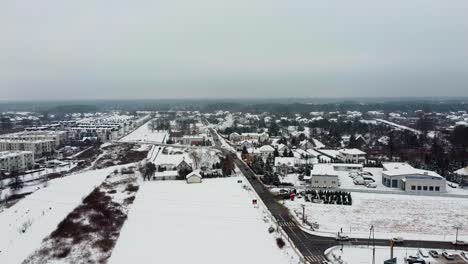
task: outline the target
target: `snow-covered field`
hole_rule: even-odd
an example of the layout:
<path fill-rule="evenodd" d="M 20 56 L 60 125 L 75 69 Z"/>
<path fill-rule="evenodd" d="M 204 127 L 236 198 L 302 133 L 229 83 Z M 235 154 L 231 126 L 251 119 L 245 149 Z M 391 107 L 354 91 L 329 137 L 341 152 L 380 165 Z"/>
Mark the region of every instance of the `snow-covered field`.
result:
<path fill-rule="evenodd" d="M 342 247 L 336 247 L 329 250 L 329 254 L 326 255 L 333 264 L 371 264 L 373 256 L 372 247 L 362 246 L 346 246 Z M 428 250 L 424 250 L 424 255 L 428 257 L 420 256 L 417 248 L 404 248 L 396 247 L 394 250 L 394 255 L 397 259 L 397 263 L 400 264 L 406 263 L 404 260 L 410 256 L 420 257 L 426 261 L 426 263 L 431 263 L 435 264 L 440 263 L 466 263 L 459 254 L 462 252 L 446 251 L 455 255 L 457 259 L 453 262 L 445 262 L 445 258 L 442 257 L 434 259 L 427 254 Z M 376 247 L 375 254 L 375 263 L 381 263 L 390 258 L 390 249 L 387 247 Z M 441 250 L 437 250 L 440 255 L 443 251 Z M 339 262 L 340 258 L 343 262 Z M 461 262 L 457 262 L 458 259 Z"/>
<path fill-rule="evenodd" d="M 138 260 L 150 260 L 154 263 L 270 263 L 291 263 L 291 257 L 277 247 L 275 237 L 267 232 L 268 224 L 263 222 L 264 216 L 260 209 L 253 207 L 251 203 L 251 193 L 243 188 L 243 184 L 237 183 L 239 177 L 231 178 L 206 179 L 200 184 L 188 184 L 183 181 L 147 182 L 141 185 L 128 219 L 123 228 L 119 239 L 111 257 L 109 263 L 132 263 Z"/>
<path fill-rule="evenodd" d="M 333 235 L 342 228 L 344 232 L 353 237 L 367 238 L 369 234 L 369 229 L 372 224 L 375 229 L 375 235 L 379 238 L 387 239 L 397 236 L 401 236 L 407 239 L 417 239 L 455 241 L 455 226 L 460 226 L 459 235 L 459 240 L 468 240 L 468 226 L 465 221 L 468 217 L 468 199 L 460 198 L 402 195 L 358 193 L 354 192 L 352 196 L 353 206 L 337 205 L 315 204 L 299 199 L 293 202 L 287 200 L 286 205 L 296 213 L 302 212 L 301 204 L 306 204 L 306 215 L 310 223 L 317 222 L 319 225 L 318 232 L 328 232 Z"/>
<path fill-rule="evenodd" d="M 110 174 L 115 168 L 111 167 L 103 170 L 89 171 L 72 175 L 62 178 L 51 180 L 46 188 L 42 188 L 34 193 L 26 197 L 10 208 L 0 213 L 0 263 L 21 263 L 28 255 L 39 247 L 43 239 L 51 233 L 62 219 L 78 205 L 81 203 L 82 198 L 86 196 Z"/>
<path fill-rule="evenodd" d="M 131 133 L 121 139 L 120 142 L 140 142 L 145 143 L 143 142 L 152 143 L 163 143 L 168 139 L 168 135 L 167 132 L 163 131 L 153 131 L 149 128 L 148 124 L 152 121 L 150 120 Z"/>

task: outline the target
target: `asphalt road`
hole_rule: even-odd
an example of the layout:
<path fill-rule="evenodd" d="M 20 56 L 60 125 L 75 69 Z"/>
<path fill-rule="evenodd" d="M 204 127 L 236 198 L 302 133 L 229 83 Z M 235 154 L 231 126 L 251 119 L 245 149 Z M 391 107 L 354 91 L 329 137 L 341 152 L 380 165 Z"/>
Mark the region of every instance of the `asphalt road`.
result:
<path fill-rule="evenodd" d="M 324 251 L 331 247 L 343 244 L 346 245 L 369 245 L 369 239 L 358 239 L 352 238 L 348 241 L 344 242 L 337 242 L 334 238 L 312 235 L 299 228 L 297 224 L 293 219 L 288 210 L 278 203 L 269 191 L 258 179 L 253 171 L 243 162 L 236 155 L 232 155 L 235 163 L 244 175 L 249 181 L 257 193 L 278 223 L 286 233 L 291 241 L 302 254 L 309 263 L 314 264 L 319 264 L 326 259 L 324 255 Z M 405 240 L 403 244 L 396 244 L 395 247 L 425 248 L 448 249 L 455 249 L 455 246 L 450 243 L 441 241 L 431 241 Z M 210 129 L 212 134 L 215 139 L 215 147 L 227 155 L 232 153 L 222 148 L 217 133 L 212 129 Z M 372 242 L 377 246 L 389 246 L 390 240 L 376 239 Z M 468 246 L 459 246 L 458 249 L 468 250 Z"/>

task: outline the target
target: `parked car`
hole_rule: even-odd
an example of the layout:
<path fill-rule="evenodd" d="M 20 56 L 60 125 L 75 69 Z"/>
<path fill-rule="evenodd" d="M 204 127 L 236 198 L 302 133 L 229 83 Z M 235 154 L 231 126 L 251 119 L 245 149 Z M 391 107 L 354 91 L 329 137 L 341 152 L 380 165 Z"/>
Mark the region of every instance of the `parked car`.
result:
<path fill-rule="evenodd" d="M 452 243 L 451 241 L 452 245 L 461 246 L 468 245 L 468 242 L 459 240 L 455 241 L 452 241 Z"/>
<path fill-rule="evenodd" d="M 332 264 L 330 262 L 326 261 L 322 261 L 321 264 Z"/>
<path fill-rule="evenodd" d="M 359 176 L 361 175 L 357 172 L 349 172 L 349 177 L 354 178 L 358 177 Z"/>
<path fill-rule="evenodd" d="M 430 250 L 429 253 L 433 258 L 439 258 L 439 253 L 435 250 Z"/>
<path fill-rule="evenodd" d="M 369 188 L 376 188 L 377 186 L 377 184 L 373 182 L 371 183 L 366 184 L 366 187 Z"/>
<path fill-rule="evenodd" d="M 360 176 L 366 181 L 368 181 L 375 182 L 375 181 L 372 177 L 366 176 Z"/>
<path fill-rule="evenodd" d="M 408 256 L 406 259 L 407 263 L 410 264 L 424 264 L 426 263 L 425 260 L 422 259 L 418 257 L 412 256 Z"/>
<path fill-rule="evenodd" d="M 420 249 L 422 248 L 418 249 L 419 255 L 424 258 L 428 258 L 429 256 L 429 255 L 426 249 Z"/>
<path fill-rule="evenodd" d="M 396 238 L 392 238 L 392 241 L 395 243 L 400 244 L 404 242 L 404 239 L 401 237 L 394 237 Z"/>
<path fill-rule="evenodd" d="M 455 256 L 445 251 L 441 254 L 448 260 L 454 260 L 455 258 Z"/>
<path fill-rule="evenodd" d="M 361 178 L 363 177 L 356 177 L 353 182 L 355 185 L 365 185 L 366 183 L 364 179 Z"/>
<path fill-rule="evenodd" d="M 372 173 L 367 171 L 363 171 L 361 174 L 363 175 L 372 176 L 374 175 Z"/>

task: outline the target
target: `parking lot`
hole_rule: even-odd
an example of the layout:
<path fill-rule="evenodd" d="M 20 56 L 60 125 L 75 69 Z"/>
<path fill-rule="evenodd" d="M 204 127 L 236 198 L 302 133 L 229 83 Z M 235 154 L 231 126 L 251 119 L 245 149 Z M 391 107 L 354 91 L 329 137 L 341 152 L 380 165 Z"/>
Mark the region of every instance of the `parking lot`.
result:
<path fill-rule="evenodd" d="M 429 254 L 429 250 L 422 250 L 415 248 L 396 247 L 394 250 L 394 255 L 397 259 L 398 264 L 416 263 L 435 264 L 461 264 L 468 263 L 468 260 L 462 255 L 466 252 L 458 251 L 446 251 L 454 258 L 450 260 L 443 256 L 442 255 L 443 250 L 434 250 L 440 255 L 437 257 L 433 257 Z M 330 263 L 339 264 L 372 263 L 373 254 L 372 247 L 362 246 L 346 246 L 340 246 L 330 249 L 326 254 Z M 375 263 L 382 263 L 390 258 L 390 247 L 376 247 L 375 252 Z"/>

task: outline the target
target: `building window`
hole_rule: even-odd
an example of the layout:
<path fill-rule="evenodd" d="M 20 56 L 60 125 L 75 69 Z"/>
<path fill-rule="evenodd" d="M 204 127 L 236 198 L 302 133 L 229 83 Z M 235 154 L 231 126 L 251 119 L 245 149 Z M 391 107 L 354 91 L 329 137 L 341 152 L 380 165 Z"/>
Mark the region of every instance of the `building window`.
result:
<path fill-rule="evenodd" d="M 421 190 L 422 189 L 421 186 L 417 186 L 417 190 Z"/>
<path fill-rule="evenodd" d="M 428 187 L 427 186 L 423 186 L 423 190 L 426 191 L 428 190 Z"/>
<path fill-rule="evenodd" d="M 416 186 L 412 185 L 411 188 L 411 190 L 416 190 Z"/>
<path fill-rule="evenodd" d="M 332 184 L 336 184 L 336 182 L 334 181 L 332 181 Z"/>
<path fill-rule="evenodd" d="M 436 188 L 435 186 L 435 191 L 440 191 L 440 187 L 438 185 Z"/>
<path fill-rule="evenodd" d="M 316 183 L 318 183 L 317 179 L 315 182 Z"/>
<path fill-rule="evenodd" d="M 434 191 L 434 187 L 432 186 L 430 186 L 429 189 L 429 191 Z"/>

